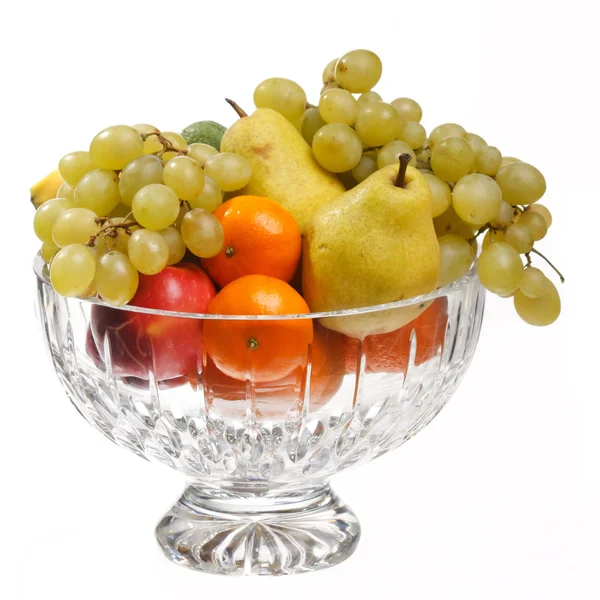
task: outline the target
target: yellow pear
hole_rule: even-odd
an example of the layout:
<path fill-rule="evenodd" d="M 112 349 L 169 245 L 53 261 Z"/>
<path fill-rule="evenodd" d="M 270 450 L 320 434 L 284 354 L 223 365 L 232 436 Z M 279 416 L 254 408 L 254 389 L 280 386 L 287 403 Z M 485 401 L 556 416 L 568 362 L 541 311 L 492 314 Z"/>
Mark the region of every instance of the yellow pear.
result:
<path fill-rule="evenodd" d="M 251 116 L 246 116 L 231 100 L 230 102 L 242 117 L 226 131 L 221 141 L 220 152 L 231 152 L 244 156 L 251 164 L 253 173 L 250 183 L 236 195 L 254 195 L 266 197 L 278 202 L 293 215 L 303 234 L 311 218 L 320 206 L 344 192 L 345 188 L 335 175 L 326 171 L 316 162 L 311 148 L 293 124 L 276 111 L 266 108 L 257 109 Z"/>
<path fill-rule="evenodd" d="M 400 166 L 391 165 L 374 173 L 357 186 L 331 201 L 316 213 L 306 231 L 303 256 L 303 294 L 312 311 L 330 311 L 372 306 L 410 298 L 432 291 L 437 287 L 440 261 L 440 251 L 432 220 L 431 194 L 427 181 L 419 171 L 407 165 L 408 159 Z M 399 328 L 416 318 L 426 307 L 425 302 L 409 306 L 357 315 L 322 319 L 322 324 L 326 327 L 360 339 L 368 335 L 388 332 Z"/>

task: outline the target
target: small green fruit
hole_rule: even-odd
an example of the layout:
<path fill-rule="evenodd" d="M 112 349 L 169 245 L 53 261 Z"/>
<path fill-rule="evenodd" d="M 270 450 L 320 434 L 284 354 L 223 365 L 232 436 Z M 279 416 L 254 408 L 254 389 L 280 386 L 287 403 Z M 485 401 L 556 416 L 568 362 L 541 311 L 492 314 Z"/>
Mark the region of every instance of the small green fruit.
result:
<path fill-rule="evenodd" d="M 191 124 L 182 131 L 182 135 L 188 144 L 197 143 L 204 143 L 210 145 L 219 151 L 221 140 L 226 129 L 225 127 L 213 121 L 208 120 L 206 121 L 201 121 Z"/>

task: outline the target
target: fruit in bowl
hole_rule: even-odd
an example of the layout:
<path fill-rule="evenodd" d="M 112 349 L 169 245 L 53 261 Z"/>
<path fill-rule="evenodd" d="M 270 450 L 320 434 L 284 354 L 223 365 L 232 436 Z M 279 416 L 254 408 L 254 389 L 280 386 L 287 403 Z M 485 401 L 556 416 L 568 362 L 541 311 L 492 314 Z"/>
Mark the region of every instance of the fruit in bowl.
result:
<path fill-rule="evenodd" d="M 336 473 L 398 447 L 427 425 L 448 401 L 471 362 L 482 322 L 485 290 L 511 299 L 520 318 L 536 327 L 552 324 L 560 314 L 559 292 L 540 267 L 546 259 L 537 247 L 553 223 L 550 210 L 538 202 L 546 192 L 545 178 L 534 166 L 508 156 L 459 124 L 443 123 L 426 132 L 419 103 L 403 96 L 387 102 L 373 89 L 382 75 L 382 61 L 370 50 L 354 50 L 326 64 L 319 101 L 312 105 L 300 85 L 283 77 L 264 80 L 254 91 L 255 112 L 247 113 L 233 100 L 227 100 L 238 116 L 228 129 L 206 118 L 176 133 L 147 124 L 110 126 L 91 139 L 89 149 L 72 152 L 59 160 L 58 169 L 31 187 L 35 233 L 42 245 L 34 266 L 38 277 L 38 311 L 57 374 L 80 413 L 109 439 L 141 456 L 179 470 L 190 479 L 183 495 L 159 524 L 155 534 L 165 554 L 176 563 L 196 570 L 219 573 L 289 574 L 329 567 L 346 559 L 355 549 L 360 530 L 355 514 L 331 491 L 328 481 Z"/>
<path fill-rule="evenodd" d="M 91 330 L 95 347 L 104 352 L 103 346 L 108 344 L 112 370 L 115 375 L 122 377 L 135 377 L 147 380 L 152 377 L 159 381 L 169 380 L 196 372 L 202 361 L 203 345 L 202 323 L 184 318 L 157 314 L 133 313 L 115 310 L 110 306 L 94 305 L 91 310 Z M 176 266 L 167 267 L 157 275 L 141 275 L 136 294 L 131 301 L 131 305 L 149 309 L 186 313 L 204 313 L 216 292 L 213 283 L 199 267 L 193 264 L 181 263 Z"/>

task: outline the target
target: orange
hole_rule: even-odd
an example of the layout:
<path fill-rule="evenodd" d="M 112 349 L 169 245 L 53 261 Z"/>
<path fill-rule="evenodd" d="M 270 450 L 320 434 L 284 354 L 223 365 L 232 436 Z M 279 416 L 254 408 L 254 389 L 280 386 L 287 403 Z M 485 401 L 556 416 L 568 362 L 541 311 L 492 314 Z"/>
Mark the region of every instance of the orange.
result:
<path fill-rule="evenodd" d="M 239 196 L 224 203 L 213 213 L 220 222 L 224 231 L 224 247 L 215 257 L 201 260 L 203 265 L 213 279 L 222 287 L 243 276 L 254 274 L 266 275 L 290 282 L 295 274 L 301 257 L 301 233 L 294 217 L 279 204 L 266 198 L 255 196 Z"/>
<path fill-rule="evenodd" d="M 309 411 L 316 410 L 329 401 L 341 387 L 345 371 L 343 337 L 314 323 L 314 337 L 311 347 L 312 359 L 311 363 L 309 399 Z M 258 412 L 267 402 L 277 408 L 279 402 L 283 413 L 295 406 L 301 411 L 304 398 L 307 365 L 303 364 L 281 379 L 274 381 L 254 384 L 254 393 Z M 246 382 L 230 377 L 219 370 L 209 356 L 202 372 L 202 382 L 212 401 L 245 401 L 248 393 Z"/>
<path fill-rule="evenodd" d="M 279 380 L 306 363 L 310 344 L 313 340 L 313 324 L 310 318 L 274 321 L 250 319 L 238 320 L 204 320 L 204 339 L 206 351 L 215 364 L 225 375 L 243 381 L 248 380 L 258 383 Z M 247 275 L 228 284 L 211 301 L 206 312 L 210 314 L 235 315 L 297 315 L 310 313 L 309 308 L 304 299 L 288 284 L 278 279 L 262 275 Z"/>
<path fill-rule="evenodd" d="M 415 365 L 419 365 L 436 356 L 439 351 L 443 350 L 448 316 L 447 311 L 447 297 L 437 299 L 418 317 L 400 329 L 384 334 L 367 336 L 363 342 L 361 350 L 366 356 L 366 372 L 406 372 L 409 361 L 412 331 L 415 330 L 416 340 Z M 356 369 L 358 360 L 358 339 L 346 338 L 345 346 L 346 354 L 346 370 L 353 373 Z"/>

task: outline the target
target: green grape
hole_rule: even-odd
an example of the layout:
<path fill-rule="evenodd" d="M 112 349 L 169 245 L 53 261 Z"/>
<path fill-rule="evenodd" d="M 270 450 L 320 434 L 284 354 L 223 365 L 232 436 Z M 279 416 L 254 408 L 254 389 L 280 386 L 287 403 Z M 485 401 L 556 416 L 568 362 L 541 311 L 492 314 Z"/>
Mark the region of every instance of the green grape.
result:
<path fill-rule="evenodd" d="M 378 169 L 376 160 L 368 156 L 363 155 L 360 160 L 358 164 L 352 169 L 352 175 L 356 182 L 360 183 L 366 179 Z"/>
<path fill-rule="evenodd" d="M 487 146 L 487 142 L 480 136 L 476 134 L 472 133 L 467 133 L 465 137 L 471 148 L 475 157 L 478 152 Z"/>
<path fill-rule="evenodd" d="M 518 220 L 518 224 L 526 228 L 530 233 L 534 241 L 539 241 L 544 238 L 548 230 L 548 226 L 544 218 L 543 214 L 531 211 L 526 211 L 520 215 Z"/>
<path fill-rule="evenodd" d="M 456 182 L 469 173 L 473 164 L 473 153 L 467 141 L 460 137 L 449 136 L 436 144 L 431 153 L 431 168 L 436 175 L 447 182 Z"/>
<path fill-rule="evenodd" d="M 520 293 L 521 293 L 527 297 L 535 299 L 541 297 L 546 292 L 548 280 L 544 274 L 540 269 L 528 265 L 524 270 L 523 276 L 519 288 Z"/>
<path fill-rule="evenodd" d="M 119 191 L 119 178 L 113 171 L 101 169 L 94 169 L 83 176 L 75 188 L 74 197 L 75 206 L 90 209 L 99 216 L 106 216 L 120 203 L 121 199 Z"/>
<path fill-rule="evenodd" d="M 312 145 L 314 137 L 317 131 L 326 124 L 321 115 L 318 108 L 308 108 L 303 116 L 302 125 L 302 136 L 309 145 Z"/>
<path fill-rule="evenodd" d="M 426 130 L 420 123 L 413 121 L 402 122 L 399 135 L 399 139 L 405 142 L 413 149 L 421 148 L 425 142 L 427 138 Z"/>
<path fill-rule="evenodd" d="M 513 206 L 504 201 L 502 201 L 499 209 L 496 215 L 489 221 L 492 227 L 498 228 L 502 228 L 507 226 L 511 224 L 515 216 L 514 214 L 515 210 Z"/>
<path fill-rule="evenodd" d="M 142 155 L 127 164 L 121 173 L 119 181 L 119 190 L 121 199 L 123 203 L 130 207 L 136 193 L 145 186 L 154 183 L 158 184 L 163 183 L 163 164 L 161 159 L 152 155 Z"/>
<path fill-rule="evenodd" d="M 495 176 L 499 169 L 502 163 L 502 156 L 499 150 L 492 146 L 485 146 L 475 154 L 474 167 L 477 172 L 490 176 Z"/>
<path fill-rule="evenodd" d="M 323 84 L 326 84 L 334 81 L 335 77 L 335 65 L 339 59 L 337 58 L 330 61 L 326 66 L 323 72 L 322 76 L 322 80 Z"/>
<path fill-rule="evenodd" d="M 226 153 L 220 153 L 208 159 L 204 166 L 204 172 L 216 182 L 223 191 L 236 191 L 241 189 L 248 184 L 252 176 L 252 169 L 250 164 L 247 159 L 237 154 L 224 152 Z"/>
<path fill-rule="evenodd" d="M 126 255 L 128 251 L 128 244 L 130 235 L 127 231 L 132 232 L 140 228 L 139 227 L 133 226 L 126 228 L 115 228 L 110 231 L 110 235 L 104 234 L 99 235 L 96 239 L 94 246 L 98 255 L 101 255 L 112 250 L 118 251 Z M 120 216 L 115 218 L 111 219 L 111 224 L 116 225 L 124 222 L 126 220 Z"/>
<path fill-rule="evenodd" d="M 543 175 L 538 169 L 526 163 L 520 162 L 514 162 L 500 169 L 496 176 L 496 181 L 502 191 L 504 200 L 513 205 L 526 205 L 534 203 L 542 197 L 546 190 L 546 183 Z"/>
<path fill-rule="evenodd" d="M 138 223 L 143 227 L 153 230 L 158 230 L 166 228 L 175 222 L 179 213 L 180 205 L 179 199 L 173 190 L 165 185 L 161 184 L 149 184 L 138 191 L 133 198 L 132 207 L 133 216 Z"/>
<path fill-rule="evenodd" d="M 434 175 L 433 171 L 432 171 L 429 169 L 420 168 L 418 169 L 423 175 L 427 174 Z"/>
<path fill-rule="evenodd" d="M 222 191 L 216 182 L 212 178 L 205 176 L 204 188 L 203 188 L 202 193 L 192 200 L 189 201 L 191 208 L 201 208 L 211 213 L 219 207 L 223 200 L 223 195 Z"/>
<path fill-rule="evenodd" d="M 536 326 L 544 326 L 549 325 L 556 321 L 561 311 L 561 306 L 560 297 L 555 285 L 549 280 L 547 280 L 544 292 L 541 296 L 534 298 L 528 297 L 519 290 L 514 297 L 514 305 L 516 310 L 519 315 L 526 323 Z"/>
<path fill-rule="evenodd" d="M 467 135 L 466 130 L 460 125 L 452 123 L 445 123 L 434 128 L 430 133 L 428 142 L 431 150 L 440 142 L 448 137 L 464 139 L 471 150 L 471 146 L 466 139 Z M 473 154 L 472 149 L 470 154 Z"/>
<path fill-rule="evenodd" d="M 499 188 L 492 178 L 484 175 L 474 173 L 462 177 L 454 187 L 452 195 L 452 202 L 454 209 L 463 221 L 469 224 L 477 226 L 484 224 L 497 215 L 502 203 L 502 195 Z M 441 148 L 445 141 L 438 146 Z"/>
<path fill-rule="evenodd" d="M 521 254 L 526 254 L 532 250 L 534 242 L 532 235 L 526 227 L 518 223 L 515 224 L 512 224 L 507 227 L 504 233 L 504 239 L 503 241 L 511 246 Z"/>
<path fill-rule="evenodd" d="M 541 214 L 545 221 L 548 228 L 552 225 L 552 217 L 551 213 L 547 207 L 541 204 L 537 203 L 536 204 L 530 205 L 526 208 L 525 212 L 527 213 L 531 212 Z"/>
<path fill-rule="evenodd" d="M 52 242 L 44 242 L 41 247 L 40 252 L 42 257 L 46 263 L 50 263 L 52 259 L 60 249 L 59 247 Z"/>
<path fill-rule="evenodd" d="M 146 138 L 143 143 L 143 154 L 147 155 L 152 154 L 157 154 L 163 150 L 163 144 L 159 140 L 157 136 L 152 135 Z"/>
<path fill-rule="evenodd" d="M 419 104 L 415 101 L 409 98 L 401 98 L 397 98 L 390 103 L 395 109 L 399 115 L 402 121 L 420 122 L 422 117 L 422 110 Z"/>
<path fill-rule="evenodd" d="M 185 150 L 189 147 L 187 142 L 184 137 L 180 133 L 172 132 L 168 132 L 162 132 L 162 137 L 169 141 L 173 147 L 179 150 Z"/>
<path fill-rule="evenodd" d="M 451 204 L 444 213 L 433 219 L 434 227 L 437 236 L 440 237 L 446 234 L 453 233 L 457 233 L 459 229 L 463 224 L 462 220 L 456 213 Z"/>
<path fill-rule="evenodd" d="M 452 193 L 448 184 L 433 174 L 423 174 L 428 183 L 431 191 L 432 203 L 432 216 L 435 218 L 441 215 L 450 207 L 452 200 Z"/>
<path fill-rule="evenodd" d="M 97 290 L 95 285 L 93 281 L 92 282 L 79 296 L 79 297 L 83 298 L 87 298 L 96 297 L 97 295 Z"/>
<path fill-rule="evenodd" d="M 60 247 L 65 247 L 72 244 L 84 244 L 88 242 L 91 236 L 96 235 L 100 229 L 100 225 L 96 222 L 97 216 L 93 211 L 85 208 L 75 207 L 65 211 L 55 221 L 52 231 L 53 242 Z"/>
<path fill-rule="evenodd" d="M 343 172 L 337 174 L 338 178 L 347 190 L 351 189 L 357 185 L 357 181 L 354 178 L 352 174 L 352 170 Z"/>
<path fill-rule="evenodd" d="M 500 230 L 496 231 L 492 229 L 489 229 L 486 234 L 483 241 L 482 245 L 482 249 L 487 248 L 491 243 L 500 242 L 504 242 L 504 231 Z"/>
<path fill-rule="evenodd" d="M 505 166 L 512 163 L 517 162 L 522 162 L 520 159 L 513 157 L 506 156 L 506 157 L 503 156 L 500 168 L 501 169 Z"/>
<path fill-rule="evenodd" d="M 354 50 L 343 55 L 337 62 L 335 66 L 335 81 L 343 88 L 352 93 L 361 93 L 370 91 L 376 85 L 380 78 L 382 73 L 382 63 L 379 57 L 374 53 L 369 50 Z"/>
<path fill-rule="evenodd" d="M 124 125 L 118 125 L 106 128 L 101 132 L 91 141 L 89 153 L 92 161 L 95 166 L 102 169 L 113 170 L 121 170 L 133 159 L 143 154 L 144 150 L 144 144 L 138 131 L 132 127 Z"/>
<path fill-rule="evenodd" d="M 111 218 L 124 217 L 130 214 L 131 210 L 130 206 L 121 202 L 111 212 L 108 216 Z"/>
<path fill-rule="evenodd" d="M 181 200 L 187 201 L 191 201 L 201 194 L 204 186 L 204 172 L 201 166 L 192 159 L 186 156 L 178 156 L 167 162 L 164 168 L 163 174 L 164 184 L 171 188 Z"/>
<path fill-rule="evenodd" d="M 336 82 L 330 82 L 325 84 L 322 88 L 320 93 L 322 94 L 331 89 L 341 89 L 341 85 L 340 87 Z"/>
<path fill-rule="evenodd" d="M 187 151 L 188 149 L 187 156 L 195 161 L 202 167 L 203 167 L 208 159 L 215 155 L 219 153 L 218 150 L 208 144 L 200 143 L 193 143 L 188 146 Z"/>
<path fill-rule="evenodd" d="M 79 244 L 74 244 L 65 247 L 58 251 L 52 260 L 50 268 L 50 276 L 51 282 L 55 290 L 60 294 L 64 296 L 72 297 L 81 295 L 92 284 L 96 270 L 96 260 L 93 250 L 87 246 Z"/>
<path fill-rule="evenodd" d="M 43 242 L 53 242 L 52 231 L 55 223 L 59 216 L 69 209 L 73 207 L 74 203 L 70 200 L 63 198 L 57 198 L 45 202 L 39 206 L 34 215 L 33 226 L 35 235 Z"/>
<path fill-rule="evenodd" d="M 172 226 L 176 228 L 179 232 L 181 229 L 181 225 L 184 217 L 190 209 L 184 204 L 182 203 L 180 207 L 178 215 L 175 221 Z"/>
<path fill-rule="evenodd" d="M 377 156 L 377 164 L 379 169 L 383 168 L 392 164 L 397 165 L 399 161 L 399 156 L 403 154 L 409 154 L 411 158 L 409 165 L 414 167 L 416 164 L 416 157 L 412 148 L 406 143 L 400 140 L 395 140 L 382 147 Z"/>
<path fill-rule="evenodd" d="M 264 81 L 258 85 L 254 92 L 254 102 L 257 108 L 269 108 L 275 110 L 280 113 L 288 120 L 293 121 L 300 118 L 304 113 L 306 103 L 307 99 L 304 91 L 296 82 L 283 78 L 271 78 Z"/>
<path fill-rule="evenodd" d="M 341 123 L 349 126 L 354 124 L 358 111 L 358 107 L 357 102 L 350 92 L 343 89 L 334 89 L 326 91 L 320 98 L 319 103 L 319 111 L 322 118 L 326 123 Z"/>
<path fill-rule="evenodd" d="M 138 272 L 128 257 L 123 253 L 116 251 L 110 251 L 99 258 L 96 268 L 96 274 L 94 280 L 98 295 L 106 302 L 115 306 L 122 306 L 128 303 L 134 296 L 137 290 L 139 282 L 139 276 Z"/>
<path fill-rule="evenodd" d="M 356 118 L 355 129 L 362 143 L 367 146 L 382 146 L 392 141 L 397 138 L 401 127 L 401 121 L 399 115 L 391 105 L 384 102 L 377 101 L 368 103 L 359 110 Z"/>
<path fill-rule="evenodd" d="M 331 172 L 340 173 L 353 169 L 359 162 L 362 156 L 362 144 L 355 131 L 347 125 L 339 123 L 332 123 L 324 126 L 318 131 L 314 137 L 312 147 L 314 155 L 316 159 L 322 167 Z"/>
<path fill-rule="evenodd" d="M 89 151 L 77 151 L 65 155 L 59 162 L 59 173 L 63 180 L 70 186 L 74 188 L 84 174 L 96 168 L 92 161 Z"/>
<path fill-rule="evenodd" d="M 179 133 L 173 132 L 162 132 L 161 136 L 169 142 L 176 150 L 165 151 L 165 147 L 157 136 L 151 136 L 146 139 L 144 143 L 144 154 L 160 154 L 162 162 L 167 162 L 172 158 L 179 155 L 179 151 L 184 151 L 188 149 L 188 145 L 186 141 Z"/>
<path fill-rule="evenodd" d="M 222 225 L 216 217 L 203 209 L 195 208 L 190 211 L 184 216 L 181 226 L 181 233 L 186 247 L 194 254 L 202 258 L 209 258 L 217 255 L 222 249 L 224 242 L 224 233 Z"/>
<path fill-rule="evenodd" d="M 188 144 L 184 138 L 179 134 L 175 132 L 162 132 L 162 137 L 169 141 L 176 151 L 171 150 L 163 152 L 161 157 L 164 164 L 179 154 L 178 150 L 179 151 L 188 150 Z M 162 144 L 160 144 L 161 151 L 164 148 Z"/>
<path fill-rule="evenodd" d="M 478 272 L 480 280 L 486 289 L 498 295 L 508 295 L 517 290 L 520 284 L 523 273 L 523 266 L 518 252 L 511 246 L 503 242 L 494 242 L 482 251 L 477 264 Z"/>
<path fill-rule="evenodd" d="M 443 287 L 459 279 L 468 272 L 473 262 L 475 255 L 474 249 L 463 237 L 453 234 L 449 234 L 439 238 L 440 254 L 440 272 L 438 286 Z"/>
<path fill-rule="evenodd" d="M 416 152 L 417 164 L 422 168 L 426 168 L 430 167 L 431 151 L 428 149 L 424 149 Z"/>
<path fill-rule="evenodd" d="M 169 258 L 169 247 L 161 234 L 157 232 L 144 229 L 140 229 L 132 233 L 129 238 L 128 245 L 128 255 L 131 262 L 138 271 L 146 275 L 154 275 L 162 271 L 167 265 Z"/>
<path fill-rule="evenodd" d="M 132 127 L 139 132 L 137 133 L 141 134 L 159 133 L 159 129 L 151 125 L 147 124 L 137 124 Z"/>
<path fill-rule="evenodd" d="M 169 227 L 158 231 L 158 232 L 166 243 L 168 248 L 168 256 L 167 265 L 173 265 L 179 263 L 184 258 L 186 251 L 186 247 L 181 234 L 175 227 Z"/>
<path fill-rule="evenodd" d="M 57 198 L 62 198 L 67 199 L 73 201 L 74 195 L 74 188 L 69 185 L 68 183 L 64 182 L 59 188 L 57 192 Z"/>
<path fill-rule="evenodd" d="M 359 109 L 371 102 L 380 101 L 384 100 L 377 92 L 373 91 L 369 91 L 364 93 L 359 97 L 357 101 L 357 105 Z"/>

